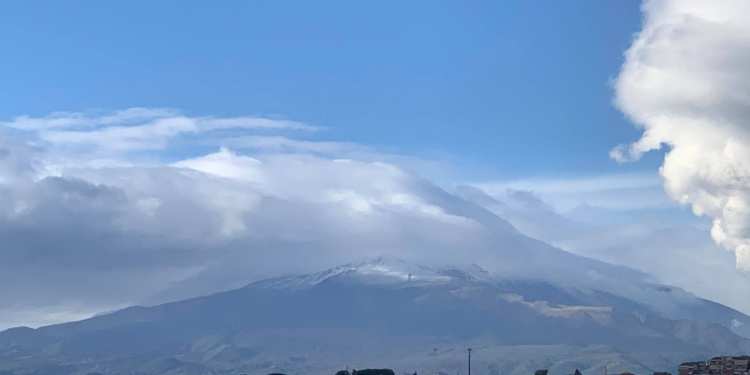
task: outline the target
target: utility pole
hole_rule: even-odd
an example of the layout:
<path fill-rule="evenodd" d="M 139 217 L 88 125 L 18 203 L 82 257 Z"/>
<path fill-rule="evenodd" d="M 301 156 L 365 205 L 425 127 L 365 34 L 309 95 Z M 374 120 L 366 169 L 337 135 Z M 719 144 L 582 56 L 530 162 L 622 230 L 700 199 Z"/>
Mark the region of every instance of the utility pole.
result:
<path fill-rule="evenodd" d="M 433 349 L 434 355 L 434 375 L 437 375 L 437 346 L 435 345 Z"/>
<path fill-rule="evenodd" d="M 467 349 L 468 353 L 468 375 L 471 375 L 471 355 L 472 349 L 470 348 Z"/>

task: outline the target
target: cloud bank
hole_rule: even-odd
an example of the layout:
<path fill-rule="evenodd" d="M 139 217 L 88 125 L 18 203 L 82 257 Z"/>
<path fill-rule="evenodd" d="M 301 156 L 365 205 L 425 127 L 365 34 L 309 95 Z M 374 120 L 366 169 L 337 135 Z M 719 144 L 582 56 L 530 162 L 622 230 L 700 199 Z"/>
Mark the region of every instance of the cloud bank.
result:
<path fill-rule="evenodd" d="M 660 171 L 665 181 L 665 188 L 670 197 L 683 204 L 691 205 L 695 214 L 713 217 L 712 236 L 717 243 L 734 252 L 738 269 L 750 272 L 750 22 L 750 3 L 741 1 L 648 0 L 642 6 L 644 17 L 643 26 L 625 55 L 625 62 L 615 82 L 615 103 L 633 122 L 644 130 L 642 137 L 632 144 L 617 146 L 610 155 L 618 161 L 635 160 L 648 151 L 666 148 L 665 159 Z"/>
<path fill-rule="evenodd" d="M 247 117 L 233 118 L 191 117 L 170 109 L 136 108 L 109 113 L 58 113 L 38 118 L 22 116 L 0 124 L 0 268 L 0 329 L 19 324 L 37 325 L 79 317 L 140 302 L 156 303 L 229 289 L 262 278 L 287 273 L 317 271 L 334 265 L 384 254 L 442 260 L 481 259 L 494 251 L 492 237 L 498 232 L 515 232 L 510 225 L 394 164 L 363 146 L 347 143 L 313 141 L 303 137 L 322 128 L 285 120 Z M 351 158 L 354 153 L 368 157 Z"/>
<path fill-rule="evenodd" d="M 513 191 L 511 210 L 495 210 L 494 204 L 453 193 L 402 167 L 404 160 L 358 144 L 313 140 L 310 135 L 325 129 L 293 121 L 250 117 L 231 118 L 191 117 L 170 109 L 137 108 L 107 113 L 59 113 L 42 117 L 21 116 L 0 125 L 0 263 L 0 329 L 21 325 L 35 326 L 85 317 L 137 303 L 155 304 L 239 287 L 255 280 L 291 273 L 309 272 L 386 253 L 432 265 L 474 263 L 509 277 L 539 277 L 589 283 L 638 295 L 642 291 L 633 284 L 650 278 L 631 269 L 607 265 L 550 248 L 546 243 L 520 236 L 504 218 L 512 220 L 522 231 L 543 239 L 578 228 L 564 218 L 543 216 L 553 208 L 526 191 Z M 577 202 L 583 197 L 622 202 L 624 195 L 633 199 L 626 207 L 657 207 L 662 203 L 644 202 L 632 192 L 659 187 L 651 176 L 609 176 L 551 183 L 537 180 L 482 184 L 490 191 L 513 186 L 540 190 L 543 194 L 557 191 L 562 201 Z"/>

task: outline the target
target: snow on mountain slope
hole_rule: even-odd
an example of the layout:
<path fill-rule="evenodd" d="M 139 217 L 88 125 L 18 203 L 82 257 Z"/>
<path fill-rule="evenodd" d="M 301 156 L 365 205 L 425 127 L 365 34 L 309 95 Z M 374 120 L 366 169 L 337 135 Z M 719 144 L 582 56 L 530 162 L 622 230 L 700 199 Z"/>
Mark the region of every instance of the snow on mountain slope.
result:
<path fill-rule="evenodd" d="M 433 268 L 405 261 L 396 257 L 381 255 L 375 259 L 339 266 L 320 272 L 303 275 L 270 279 L 250 284 L 246 288 L 255 288 L 293 291 L 310 289 L 324 282 L 361 286 L 374 286 L 394 288 L 426 286 L 449 288 L 459 288 L 475 285 L 483 285 L 506 295 L 514 295 L 532 302 L 543 301 L 557 307 L 570 306 L 609 307 L 614 306 L 626 312 L 645 311 L 654 310 L 647 306 L 611 293 L 574 284 L 565 284 L 543 279 L 518 279 L 499 276 L 475 264 L 459 266 L 454 265 Z"/>
<path fill-rule="evenodd" d="M 407 262 L 395 257 L 383 255 L 376 259 L 343 265 L 320 272 L 297 276 L 275 278 L 251 284 L 247 288 L 262 288 L 298 290 L 311 288 L 325 281 L 361 285 L 374 285 L 400 288 L 431 285 L 481 284 L 490 286 L 510 295 L 518 295 L 530 302 L 545 301 L 556 307 L 574 306 L 609 307 L 628 313 L 646 312 L 670 319 L 689 319 L 720 324 L 743 336 L 748 336 L 746 322 L 750 323 L 750 317 L 725 306 L 701 299 L 684 290 L 651 282 L 647 277 L 622 280 L 602 273 L 607 267 L 596 267 L 599 272 L 592 270 L 583 276 L 590 280 L 582 283 L 580 279 L 562 280 L 541 276 L 537 278 L 519 278 L 497 275 L 476 264 L 430 268 L 426 266 Z"/>
<path fill-rule="evenodd" d="M 441 268 L 439 272 L 441 275 L 460 278 L 469 281 L 473 281 L 482 283 L 495 284 L 502 282 L 502 278 L 494 274 L 475 264 L 471 264 L 464 267 L 456 267 L 454 266 Z"/>
<path fill-rule="evenodd" d="M 375 342 L 388 342 L 392 360 L 397 361 L 419 351 L 428 351 L 437 340 L 443 348 L 459 350 L 482 340 L 482 348 L 537 345 L 548 346 L 528 356 L 532 358 L 546 355 L 550 345 L 573 345 L 580 348 L 595 346 L 609 352 L 626 352 L 635 355 L 631 363 L 638 363 L 657 353 L 675 353 L 668 363 L 671 368 L 685 358 L 720 353 L 732 354 L 750 350 L 750 340 L 741 338 L 717 324 L 689 320 L 679 321 L 665 319 L 643 305 L 602 291 L 564 286 L 542 281 L 509 279 L 498 276 L 477 265 L 429 268 L 386 256 L 369 261 L 349 264 L 313 274 L 262 281 L 238 289 L 152 307 L 135 307 L 81 321 L 36 329 L 18 329 L 0 332 L 0 370 L 10 369 L 19 373 L 32 373 L 49 366 L 70 366 L 78 374 L 103 370 L 107 373 L 125 373 L 145 362 L 180 360 L 166 370 L 150 373 L 176 373 L 199 365 L 202 373 L 231 368 L 252 369 L 258 360 L 284 364 L 305 373 L 313 367 L 340 365 L 346 360 L 326 354 L 351 345 L 368 360 L 382 359 L 367 346 Z M 270 348 L 268 338 L 284 338 L 285 345 Z M 413 340 L 430 344 L 408 345 Z M 351 341 L 358 334 L 361 340 Z"/>
<path fill-rule="evenodd" d="M 400 259 L 383 255 L 373 260 L 343 265 L 321 272 L 298 276 L 276 278 L 251 284 L 250 287 L 259 287 L 281 289 L 302 289 L 312 287 L 328 279 L 338 276 L 352 278 L 361 283 L 396 285 L 407 283 L 411 285 L 429 283 L 438 283 L 450 281 L 450 277 L 439 273 L 427 267 L 408 263 Z"/>

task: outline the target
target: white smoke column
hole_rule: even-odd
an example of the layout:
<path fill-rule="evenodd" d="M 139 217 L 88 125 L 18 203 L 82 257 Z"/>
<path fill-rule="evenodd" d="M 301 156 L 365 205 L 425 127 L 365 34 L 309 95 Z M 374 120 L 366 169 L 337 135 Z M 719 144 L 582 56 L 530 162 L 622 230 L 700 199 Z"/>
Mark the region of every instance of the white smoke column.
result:
<path fill-rule="evenodd" d="M 716 242 L 735 253 L 738 269 L 750 272 L 750 1 L 681 0 L 645 2 L 642 6 L 644 17 L 642 29 L 625 55 L 625 61 L 615 83 L 615 104 L 636 124 L 644 129 L 642 137 L 632 145 L 620 145 L 610 153 L 617 161 L 636 160 L 645 152 L 667 146 L 668 151 L 660 171 L 665 180 L 665 189 L 672 198 L 684 204 L 690 204 L 695 214 L 714 217 L 712 235 Z"/>

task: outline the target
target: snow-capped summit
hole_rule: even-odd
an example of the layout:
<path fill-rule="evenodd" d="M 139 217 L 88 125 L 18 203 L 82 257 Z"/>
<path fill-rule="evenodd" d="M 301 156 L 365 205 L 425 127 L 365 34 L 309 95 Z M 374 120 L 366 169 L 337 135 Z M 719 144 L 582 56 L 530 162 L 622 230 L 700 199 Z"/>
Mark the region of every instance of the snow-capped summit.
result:
<path fill-rule="evenodd" d="M 471 264 L 465 267 L 447 267 L 440 270 L 440 273 L 443 275 L 461 279 L 467 281 L 491 284 L 496 284 L 502 281 L 500 277 L 491 273 L 483 268 L 475 264 Z"/>
<path fill-rule="evenodd" d="M 651 358 L 653 351 L 668 350 L 670 357 L 656 359 L 658 366 L 705 353 L 750 351 L 750 341 L 731 332 L 750 320 L 746 315 L 717 304 L 707 305 L 696 299 L 681 306 L 698 318 L 673 320 L 652 307 L 624 297 L 593 289 L 564 288 L 546 281 L 500 278 L 476 265 L 445 268 L 429 268 L 392 257 L 383 256 L 371 260 L 349 264 L 312 274 L 261 281 L 243 288 L 152 307 L 133 307 L 82 321 L 40 328 L 0 332 L 0 359 L 10 358 L 23 365 L 31 355 L 53 362 L 62 353 L 78 363 L 89 364 L 92 358 L 104 364 L 114 358 L 136 364 L 143 362 L 143 347 L 158 353 L 149 363 L 187 366 L 183 372 L 202 371 L 207 365 L 182 360 L 175 362 L 174 357 L 219 364 L 225 368 L 236 365 L 244 357 L 279 358 L 279 353 L 290 358 L 290 363 L 318 366 L 312 359 L 341 363 L 340 357 L 328 357 L 343 350 L 353 357 L 366 350 L 385 356 L 388 362 L 412 361 L 412 353 L 428 354 L 436 339 L 446 348 L 462 348 L 481 342 L 487 349 L 521 345 L 540 350 L 528 352 L 529 358 L 547 356 L 551 344 L 572 348 L 589 358 L 591 347 L 605 348 L 606 361 L 623 352 Z M 674 296 L 663 286 L 658 293 L 662 300 Z M 643 361 L 627 354 L 636 363 Z"/>
<path fill-rule="evenodd" d="M 373 277 L 395 281 L 443 281 L 449 278 L 425 266 L 410 263 L 398 258 L 383 255 L 373 260 L 362 262 L 352 265 L 352 272 L 362 276 Z"/>
<path fill-rule="evenodd" d="M 475 264 L 464 267 L 454 266 L 436 269 L 417 264 L 413 264 L 396 257 L 383 255 L 374 259 L 335 267 L 322 272 L 297 276 L 277 278 L 256 283 L 250 286 L 279 289 L 300 289 L 309 288 L 319 284 L 324 281 L 333 279 L 343 282 L 366 284 L 401 286 L 433 284 L 442 284 L 453 281 L 495 284 L 499 283 L 501 279 Z"/>
<path fill-rule="evenodd" d="M 398 285 L 403 283 L 418 284 L 451 281 L 451 276 L 442 274 L 425 266 L 410 263 L 395 257 L 382 255 L 374 259 L 335 267 L 322 272 L 290 277 L 277 278 L 256 283 L 250 286 L 283 289 L 296 289 L 312 287 L 332 278 L 344 281 L 372 284 L 391 284 Z"/>

